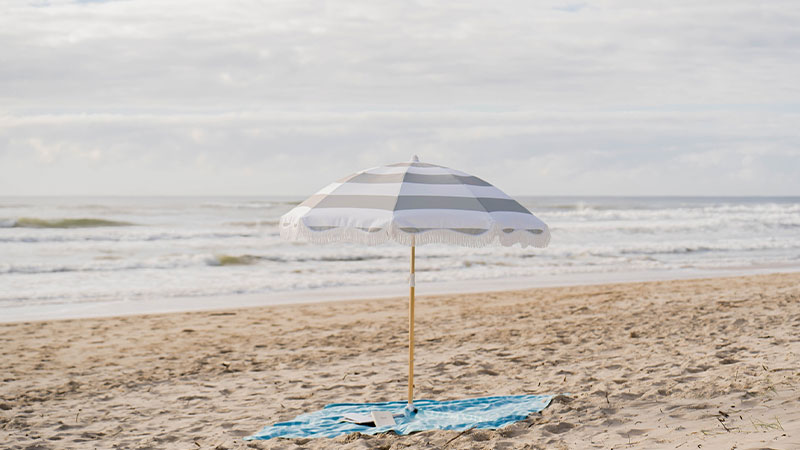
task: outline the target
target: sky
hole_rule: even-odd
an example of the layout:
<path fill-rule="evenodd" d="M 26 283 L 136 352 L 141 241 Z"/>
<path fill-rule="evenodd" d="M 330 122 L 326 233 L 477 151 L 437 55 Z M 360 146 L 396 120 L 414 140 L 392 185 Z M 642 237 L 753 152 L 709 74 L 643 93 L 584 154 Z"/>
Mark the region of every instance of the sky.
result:
<path fill-rule="evenodd" d="M 547 1 L 411 1 L 389 0 L 174 1 L 0 1 L 0 195 L 306 195 L 352 172 L 419 156 L 422 161 L 452 167 L 480 177 L 515 195 L 800 195 L 800 3 L 795 0 Z"/>

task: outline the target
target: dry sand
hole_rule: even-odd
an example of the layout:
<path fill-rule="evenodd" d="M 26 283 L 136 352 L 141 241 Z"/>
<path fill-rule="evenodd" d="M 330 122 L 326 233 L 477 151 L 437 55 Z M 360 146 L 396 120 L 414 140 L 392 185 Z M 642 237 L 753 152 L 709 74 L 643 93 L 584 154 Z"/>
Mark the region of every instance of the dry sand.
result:
<path fill-rule="evenodd" d="M 285 420 L 333 402 L 403 400 L 406 392 L 406 300 L 395 299 L 129 317 L 1 324 L 0 448 L 23 449 L 463 448 L 565 448 L 800 449 L 800 273 L 745 277 L 538 289 L 525 291 L 418 298 L 417 308 L 417 397 L 445 400 L 488 395 L 570 393 L 527 420 L 496 431 L 431 431 L 410 435 L 349 436 L 332 439 L 280 439 L 247 443 L 240 439 L 269 423 Z"/>

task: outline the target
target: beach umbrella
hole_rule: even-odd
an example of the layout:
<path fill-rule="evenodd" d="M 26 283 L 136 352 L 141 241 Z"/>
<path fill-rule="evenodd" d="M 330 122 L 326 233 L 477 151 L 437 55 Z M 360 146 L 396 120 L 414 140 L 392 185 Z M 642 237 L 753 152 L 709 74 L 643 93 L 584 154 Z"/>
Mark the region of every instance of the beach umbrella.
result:
<path fill-rule="evenodd" d="M 314 243 L 348 242 L 373 245 L 391 241 L 410 246 L 409 315 L 408 406 L 413 411 L 415 267 L 415 248 L 419 245 L 438 243 L 477 247 L 493 244 L 546 247 L 551 237 L 547 225 L 516 201 L 497 188 L 477 177 L 445 167 L 421 162 L 416 155 L 411 161 L 372 168 L 355 173 L 328 185 L 280 218 L 280 235 L 285 239 L 306 241 Z"/>

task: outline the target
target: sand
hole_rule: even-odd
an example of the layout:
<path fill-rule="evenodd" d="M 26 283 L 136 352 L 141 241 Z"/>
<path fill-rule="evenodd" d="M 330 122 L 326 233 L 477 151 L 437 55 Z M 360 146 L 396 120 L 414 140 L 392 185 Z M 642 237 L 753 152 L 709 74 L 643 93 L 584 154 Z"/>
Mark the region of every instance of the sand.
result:
<path fill-rule="evenodd" d="M 564 394 L 540 414 L 498 431 L 430 431 L 409 435 L 350 436 L 333 439 L 281 439 L 245 443 L 241 438 L 272 422 L 285 420 L 333 402 L 404 400 L 406 391 L 406 299 L 390 299 L 126 317 L 1 324 L 0 448 L 37 449 L 451 448 L 646 449 L 799 449 L 800 442 L 800 273 L 743 277 L 535 289 L 523 291 L 419 297 L 417 305 L 417 397 L 441 400 L 477 396 L 521 394 Z"/>

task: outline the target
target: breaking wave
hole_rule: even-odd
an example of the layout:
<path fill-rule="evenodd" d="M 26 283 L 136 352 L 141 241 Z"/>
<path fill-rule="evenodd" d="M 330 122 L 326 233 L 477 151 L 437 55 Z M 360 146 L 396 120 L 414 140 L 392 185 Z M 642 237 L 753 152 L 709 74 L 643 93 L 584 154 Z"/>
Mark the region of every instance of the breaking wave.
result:
<path fill-rule="evenodd" d="M 251 265 L 257 263 L 261 258 L 257 256 L 247 254 L 238 256 L 222 254 L 218 254 L 206 258 L 206 263 L 211 266 L 220 266 L 243 265 Z"/>
<path fill-rule="evenodd" d="M 18 219 L 4 220 L 0 221 L 0 227 L 5 228 L 55 228 L 59 229 L 74 228 L 116 227 L 135 225 L 132 223 L 128 222 L 94 218 L 76 218 L 54 219 L 46 219 L 27 217 L 23 217 Z"/>
<path fill-rule="evenodd" d="M 0 243 L 42 243 L 47 242 L 58 243 L 81 242 L 137 242 L 164 241 L 188 241 L 202 239 L 256 238 L 259 234 L 246 233 L 202 232 L 188 232 L 155 230 L 150 232 L 128 233 L 122 235 L 112 234 L 71 235 L 61 234 L 44 235 L 30 234 L 4 237 L 0 237 Z"/>

